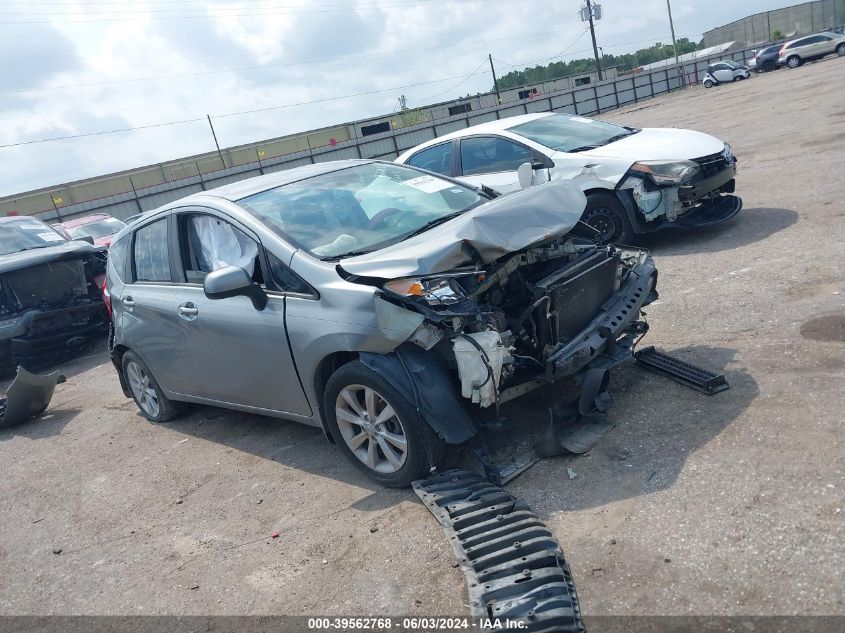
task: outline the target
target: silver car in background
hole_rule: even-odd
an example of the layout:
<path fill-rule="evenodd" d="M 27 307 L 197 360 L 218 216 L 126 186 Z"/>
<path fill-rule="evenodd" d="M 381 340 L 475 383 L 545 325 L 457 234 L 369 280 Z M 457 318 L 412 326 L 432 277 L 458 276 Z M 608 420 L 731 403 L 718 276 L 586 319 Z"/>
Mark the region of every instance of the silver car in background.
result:
<path fill-rule="evenodd" d="M 435 467 L 446 444 L 462 444 L 476 433 L 472 410 L 502 403 L 553 380 L 593 371 L 599 374 L 628 357 L 633 339 L 644 331 L 639 308 L 656 298 L 654 261 L 644 252 L 597 246 L 579 221 L 586 200 L 571 183 L 549 183 L 501 198 L 410 167 L 367 160 L 319 164 L 246 180 L 188 197 L 148 213 L 120 233 L 111 245 L 107 275 L 114 320 L 109 349 L 125 395 L 134 398 L 143 416 L 158 423 L 174 418 L 189 401 L 304 422 L 321 428 L 355 465 L 384 485 L 403 486 Z"/>
<path fill-rule="evenodd" d="M 796 68 L 806 62 L 818 59 L 834 53 L 841 57 L 845 56 L 845 35 L 831 31 L 802 37 L 785 42 L 780 51 L 778 62 L 779 66 L 786 66 L 790 68 Z"/>

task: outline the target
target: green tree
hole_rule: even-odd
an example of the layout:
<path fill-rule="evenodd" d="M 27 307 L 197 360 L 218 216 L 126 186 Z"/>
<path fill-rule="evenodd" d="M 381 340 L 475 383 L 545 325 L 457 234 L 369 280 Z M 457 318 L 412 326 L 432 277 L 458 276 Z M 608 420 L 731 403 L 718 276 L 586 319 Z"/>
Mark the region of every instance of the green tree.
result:
<path fill-rule="evenodd" d="M 499 84 L 500 90 L 512 89 L 526 85 L 549 81 L 572 75 L 582 74 L 595 71 L 595 60 L 591 58 L 581 58 L 566 62 L 556 61 L 544 66 L 538 66 L 512 71 L 499 78 Z M 672 44 L 664 44 L 659 42 L 647 48 L 641 49 L 635 52 L 618 55 L 608 54 L 603 57 L 603 67 L 618 67 L 622 71 L 630 70 L 648 64 L 674 58 L 674 49 Z M 702 45 L 691 41 L 687 38 L 680 38 L 676 40 L 678 56 L 700 49 Z"/>

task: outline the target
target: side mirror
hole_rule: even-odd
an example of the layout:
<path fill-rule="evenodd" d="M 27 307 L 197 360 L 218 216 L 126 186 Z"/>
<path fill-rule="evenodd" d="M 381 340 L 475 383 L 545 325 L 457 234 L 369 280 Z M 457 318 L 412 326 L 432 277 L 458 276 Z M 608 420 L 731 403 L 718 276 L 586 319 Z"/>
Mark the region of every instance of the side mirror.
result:
<path fill-rule="evenodd" d="M 87 236 L 77 237 L 79 238 L 74 238 L 73 241 L 83 241 L 88 243 L 92 245 L 94 245 L 94 238 L 86 235 Z"/>
<path fill-rule="evenodd" d="M 203 287 L 206 297 L 213 300 L 227 298 L 235 296 L 245 296 L 249 298 L 256 310 L 263 310 L 267 303 L 267 295 L 258 283 L 253 282 L 246 270 L 240 267 L 229 266 L 207 274 L 204 280 Z"/>
<path fill-rule="evenodd" d="M 517 170 L 518 181 L 522 189 L 530 187 L 533 181 L 533 167 L 532 163 L 527 162 L 520 165 Z"/>

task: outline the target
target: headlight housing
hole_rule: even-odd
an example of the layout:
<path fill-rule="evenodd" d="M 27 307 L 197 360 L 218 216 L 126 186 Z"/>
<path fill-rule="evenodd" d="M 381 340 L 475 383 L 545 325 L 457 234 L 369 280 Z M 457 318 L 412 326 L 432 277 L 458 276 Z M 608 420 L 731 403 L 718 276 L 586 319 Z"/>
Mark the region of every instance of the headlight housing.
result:
<path fill-rule="evenodd" d="M 466 298 L 463 290 L 453 278 L 401 278 L 389 281 L 382 287 L 387 291 L 403 297 L 420 297 L 430 305 L 437 306 L 451 305 L 459 302 Z"/>
<path fill-rule="evenodd" d="M 699 165 L 693 161 L 683 160 L 676 161 L 664 160 L 657 161 L 641 161 L 634 164 L 630 170 L 649 175 L 656 184 L 661 185 L 679 185 L 689 181 L 700 171 Z"/>
<path fill-rule="evenodd" d="M 724 148 L 722 154 L 726 161 L 731 162 L 735 161 L 735 155 L 731 145 L 727 143 L 724 143 Z"/>

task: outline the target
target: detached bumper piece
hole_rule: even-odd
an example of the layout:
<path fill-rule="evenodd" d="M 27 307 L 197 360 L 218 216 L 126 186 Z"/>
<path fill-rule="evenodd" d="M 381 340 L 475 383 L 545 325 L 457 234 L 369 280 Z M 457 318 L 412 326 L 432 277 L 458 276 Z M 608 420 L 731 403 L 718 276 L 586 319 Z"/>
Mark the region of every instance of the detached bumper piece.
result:
<path fill-rule="evenodd" d="M 575 587 L 561 548 L 547 527 L 523 502 L 476 474 L 462 470 L 451 470 L 413 484 L 416 494 L 442 525 L 467 580 L 471 615 L 481 621 L 483 631 L 506 629 L 508 622 L 519 622 L 519 631 L 584 633 Z"/>
<path fill-rule="evenodd" d="M 33 374 L 19 366 L 17 376 L 8 389 L 5 397 L 0 398 L 0 428 L 4 428 L 16 426 L 29 419 L 36 417 L 46 410 L 52 397 L 56 384 L 65 382 L 65 377 L 57 372 L 44 375 Z"/>
<path fill-rule="evenodd" d="M 712 200 L 707 200 L 694 207 L 682 215 L 674 222 L 662 225 L 667 228 L 673 227 L 678 228 L 696 228 L 718 224 L 726 221 L 736 216 L 742 210 L 742 199 L 734 195 L 722 194 Z"/>
<path fill-rule="evenodd" d="M 678 382 L 708 395 L 711 395 L 730 388 L 723 373 L 718 375 L 705 369 L 700 368 L 687 362 L 658 351 L 651 346 L 635 352 L 634 356 L 638 364 L 650 370 L 664 375 Z"/>

